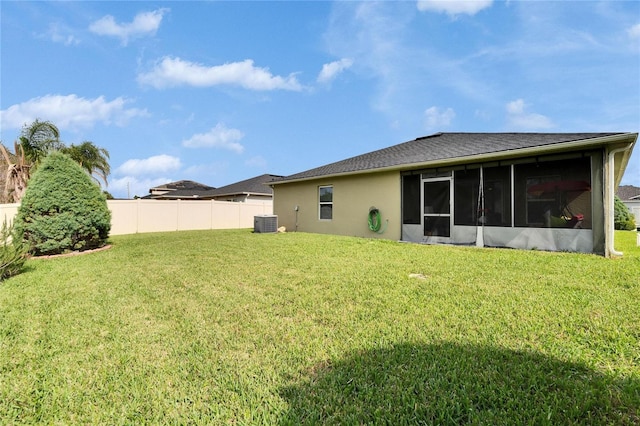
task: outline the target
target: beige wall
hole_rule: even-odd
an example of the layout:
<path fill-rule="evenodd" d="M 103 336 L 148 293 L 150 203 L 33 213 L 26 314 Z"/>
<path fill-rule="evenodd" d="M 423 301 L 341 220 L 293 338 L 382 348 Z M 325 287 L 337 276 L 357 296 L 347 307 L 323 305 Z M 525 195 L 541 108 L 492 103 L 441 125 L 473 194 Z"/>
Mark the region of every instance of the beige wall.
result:
<path fill-rule="evenodd" d="M 296 216 L 295 205 L 299 208 L 297 215 L 297 231 L 306 232 L 380 238 L 399 240 L 401 231 L 401 184 L 399 172 L 385 172 L 330 178 L 323 178 L 311 181 L 274 185 L 274 214 L 278 216 L 278 225 L 286 227 L 289 232 L 296 230 Z M 333 185 L 333 220 L 320 220 L 318 186 Z M 379 209 L 382 217 L 384 232 L 379 234 L 368 229 L 368 212 L 372 205 Z"/>
<path fill-rule="evenodd" d="M 184 230 L 254 228 L 254 216 L 273 213 L 272 201 L 254 201 L 243 203 L 239 203 L 209 200 L 138 200 L 108 200 L 107 203 L 112 215 L 110 235 L 118 235 L 151 232 L 163 232 Z M 11 222 L 17 213 L 19 204 L 5 204 L 0 206 L 0 220 L 4 219 Z"/>

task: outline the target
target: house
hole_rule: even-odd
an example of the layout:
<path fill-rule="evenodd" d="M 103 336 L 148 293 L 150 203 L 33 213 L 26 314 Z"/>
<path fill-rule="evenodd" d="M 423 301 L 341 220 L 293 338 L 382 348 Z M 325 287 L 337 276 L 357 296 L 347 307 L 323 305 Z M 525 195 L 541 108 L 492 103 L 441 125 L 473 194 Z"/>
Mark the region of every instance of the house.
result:
<path fill-rule="evenodd" d="M 274 193 L 274 212 L 278 217 L 279 224 L 298 231 L 382 238 L 412 242 L 459 244 L 527 249 L 572 251 L 614 255 L 613 208 L 615 190 L 620 182 L 637 138 L 638 133 L 438 133 L 295 174 L 272 182 Z"/>
<path fill-rule="evenodd" d="M 259 201 L 272 202 L 273 191 L 269 184 L 273 180 L 282 178 L 282 176 L 267 174 L 258 176 L 218 188 L 211 187 L 200 183 L 188 180 L 183 180 L 166 184 L 149 189 L 149 194 L 143 199 L 157 199 L 166 200 L 170 199 L 193 200 L 211 200 L 236 202 Z"/>
<path fill-rule="evenodd" d="M 148 195 L 141 198 L 145 199 L 199 199 L 216 188 L 190 180 L 181 180 L 179 181 L 173 182 L 161 185 L 150 189 Z"/>
<path fill-rule="evenodd" d="M 620 199 L 629 209 L 634 216 L 637 226 L 640 231 L 640 187 L 629 185 L 624 185 L 619 187 L 618 186 L 617 194 Z"/>
<path fill-rule="evenodd" d="M 209 192 L 210 198 L 221 201 L 246 202 L 247 201 L 271 201 L 273 197 L 273 190 L 269 183 L 276 179 L 282 178 L 283 176 L 268 174 L 258 176 L 218 188 Z"/>

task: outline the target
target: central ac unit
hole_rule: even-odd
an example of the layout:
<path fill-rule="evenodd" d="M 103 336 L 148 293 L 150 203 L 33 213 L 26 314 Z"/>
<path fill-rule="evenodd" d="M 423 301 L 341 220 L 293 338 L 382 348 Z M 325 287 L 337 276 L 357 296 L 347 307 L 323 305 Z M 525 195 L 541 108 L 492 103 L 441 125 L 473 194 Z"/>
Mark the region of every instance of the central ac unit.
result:
<path fill-rule="evenodd" d="M 254 233 L 273 233 L 277 232 L 278 224 L 278 220 L 277 215 L 261 215 L 257 216 L 254 216 Z"/>

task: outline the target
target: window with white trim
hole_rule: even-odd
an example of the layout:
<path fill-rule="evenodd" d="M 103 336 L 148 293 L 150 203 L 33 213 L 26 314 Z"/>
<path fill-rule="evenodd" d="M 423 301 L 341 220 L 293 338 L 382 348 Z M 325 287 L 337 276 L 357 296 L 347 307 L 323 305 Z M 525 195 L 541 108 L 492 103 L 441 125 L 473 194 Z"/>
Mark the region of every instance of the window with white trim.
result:
<path fill-rule="evenodd" d="M 327 186 L 319 186 L 319 220 L 332 220 L 333 200 L 333 186 L 329 185 Z"/>

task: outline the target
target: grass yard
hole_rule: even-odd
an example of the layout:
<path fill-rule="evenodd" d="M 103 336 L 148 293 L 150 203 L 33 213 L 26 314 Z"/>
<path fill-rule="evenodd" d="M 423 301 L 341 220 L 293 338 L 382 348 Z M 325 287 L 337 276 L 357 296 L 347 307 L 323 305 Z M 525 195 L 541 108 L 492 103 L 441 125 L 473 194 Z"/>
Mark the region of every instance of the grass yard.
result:
<path fill-rule="evenodd" d="M 76 257 L 29 260 L 25 272 L 0 284 L 0 424 L 218 424 L 225 425 L 284 424 L 640 424 L 640 252 L 634 232 L 617 232 L 617 249 L 625 252 L 624 258 L 614 260 L 591 255 L 408 244 L 386 241 L 298 233 L 254 234 L 249 230 L 145 234 L 111 237 L 112 249 Z"/>

